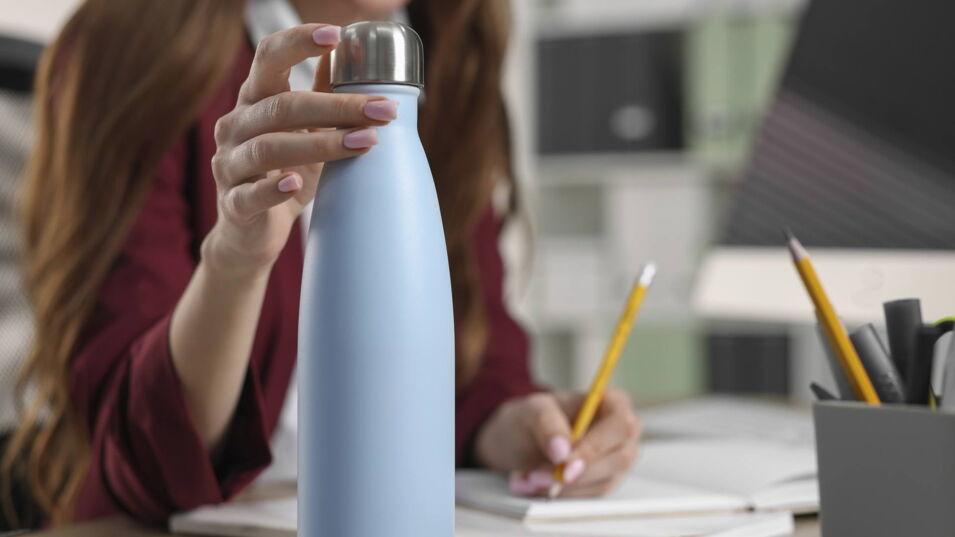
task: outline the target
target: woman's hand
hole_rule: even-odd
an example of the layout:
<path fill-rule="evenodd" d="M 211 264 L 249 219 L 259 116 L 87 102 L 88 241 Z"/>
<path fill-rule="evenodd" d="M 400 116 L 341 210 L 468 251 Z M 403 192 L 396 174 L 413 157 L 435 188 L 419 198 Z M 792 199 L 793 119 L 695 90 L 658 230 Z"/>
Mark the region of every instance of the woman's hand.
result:
<path fill-rule="evenodd" d="M 374 128 L 395 119 L 397 103 L 380 97 L 315 92 L 291 92 L 288 79 L 291 68 L 306 59 L 328 53 L 339 40 L 339 27 L 312 23 L 274 34 L 259 43 L 249 76 L 241 88 L 236 107 L 217 122 L 215 133 L 217 152 L 211 161 L 218 192 L 218 221 L 202 243 L 201 260 L 173 314 L 169 333 L 173 362 L 182 384 L 192 419 L 205 445 L 214 453 L 234 415 L 246 373 L 271 267 L 283 248 L 302 209 L 314 198 L 322 163 L 362 154 L 377 142 Z"/>
<path fill-rule="evenodd" d="M 218 121 L 215 131 L 217 151 L 211 162 L 218 190 L 218 222 L 203 246 L 203 258 L 221 269 L 259 272 L 269 269 L 283 248 L 293 224 L 303 209 L 315 196 L 322 163 L 355 156 L 368 151 L 377 141 L 375 126 L 385 125 L 397 116 L 397 102 L 374 96 L 324 93 L 315 91 L 291 92 L 288 79 L 290 68 L 308 58 L 328 54 L 339 41 L 340 27 L 327 25 L 307 24 L 273 34 L 259 42 L 250 73 L 241 89 L 236 107 Z"/>
<path fill-rule="evenodd" d="M 567 393 L 540 393 L 513 400 L 501 406 L 481 429 L 476 440 L 475 454 L 479 462 L 490 469 L 509 472 L 511 492 L 523 495 L 545 494 L 551 485 L 555 465 L 565 463 L 563 496 L 592 496 L 605 494 L 616 487 L 635 460 L 638 452 L 638 441 L 641 430 L 630 399 L 623 391 L 609 388 L 588 433 L 574 446 L 570 445 L 571 425 L 583 400 L 583 395 Z"/>

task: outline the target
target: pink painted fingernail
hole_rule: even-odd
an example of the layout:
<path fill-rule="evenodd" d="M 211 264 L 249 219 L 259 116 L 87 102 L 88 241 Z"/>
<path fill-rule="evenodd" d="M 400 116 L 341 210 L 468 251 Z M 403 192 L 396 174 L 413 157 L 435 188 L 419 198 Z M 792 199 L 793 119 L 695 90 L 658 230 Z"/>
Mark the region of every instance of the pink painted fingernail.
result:
<path fill-rule="evenodd" d="M 298 175 L 294 174 L 290 174 L 279 181 L 277 187 L 280 192 L 287 193 L 295 191 L 301 188 L 302 184 L 300 179 Z"/>
<path fill-rule="evenodd" d="M 355 150 L 360 149 L 365 149 L 374 146 L 378 141 L 377 131 L 373 128 L 367 128 L 347 133 L 343 139 L 343 144 L 346 148 Z"/>
<path fill-rule="evenodd" d="M 368 118 L 380 121 L 391 121 L 397 118 L 397 114 L 398 102 L 393 100 L 379 100 L 368 102 L 364 107 L 363 112 Z"/>
<path fill-rule="evenodd" d="M 337 44 L 340 40 L 340 35 L 341 29 L 339 26 L 331 25 L 326 25 L 315 30 L 312 35 L 314 42 L 319 45 L 324 46 L 331 46 Z"/>
<path fill-rule="evenodd" d="M 523 495 L 529 495 L 535 492 L 536 488 L 523 474 L 515 472 L 510 475 L 509 482 L 509 488 L 512 493 Z"/>
<path fill-rule="evenodd" d="M 569 441 L 566 437 L 555 436 L 548 442 L 548 456 L 551 462 L 555 464 L 564 463 L 571 453 L 571 446 Z"/>
<path fill-rule="evenodd" d="M 563 473 L 564 483 L 572 483 L 580 477 L 586 467 L 585 462 L 581 459 L 575 459 L 566 465 Z"/>

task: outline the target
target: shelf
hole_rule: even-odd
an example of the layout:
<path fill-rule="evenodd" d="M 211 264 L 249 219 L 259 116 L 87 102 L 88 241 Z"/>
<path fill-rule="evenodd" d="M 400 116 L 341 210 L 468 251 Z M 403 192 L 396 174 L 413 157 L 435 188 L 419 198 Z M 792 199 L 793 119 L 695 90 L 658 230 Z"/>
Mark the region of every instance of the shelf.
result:
<path fill-rule="evenodd" d="M 802 9 L 807 0 L 576 0 L 537 0 L 534 7 L 536 34 L 540 37 L 553 37 L 639 30 L 658 30 L 684 27 L 703 17 L 717 14 L 723 16 L 756 16 L 769 13 L 793 13 Z"/>
<path fill-rule="evenodd" d="M 684 181 L 694 184 L 708 184 L 724 180 L 719 176 L 709 172 L 708 167 L 687 151 L 663 151 L 657 152 L 622 153 L 593 153 L 538 156 L 535 160 L 535 186 L 539 188 L 577 186 L 595 186 L 632 185 L 644 182 L 651 183 Z"/>

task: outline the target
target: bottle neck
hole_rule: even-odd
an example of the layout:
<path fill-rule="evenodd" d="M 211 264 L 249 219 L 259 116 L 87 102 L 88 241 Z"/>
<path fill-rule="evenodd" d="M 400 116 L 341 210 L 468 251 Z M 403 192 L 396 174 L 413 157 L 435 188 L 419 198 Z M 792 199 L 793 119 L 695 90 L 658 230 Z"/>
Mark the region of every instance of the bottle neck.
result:
<path fill-rule="evenodd" d="M 348 93 L 383 96 L 398 102 L 398 118 L 390 124 L 410 128 L 417 129 L 418 111 L 418 101 L 422 90 L 413 86 L 397 84 L 348 84 L 334 89 L 334 93 Z"/>

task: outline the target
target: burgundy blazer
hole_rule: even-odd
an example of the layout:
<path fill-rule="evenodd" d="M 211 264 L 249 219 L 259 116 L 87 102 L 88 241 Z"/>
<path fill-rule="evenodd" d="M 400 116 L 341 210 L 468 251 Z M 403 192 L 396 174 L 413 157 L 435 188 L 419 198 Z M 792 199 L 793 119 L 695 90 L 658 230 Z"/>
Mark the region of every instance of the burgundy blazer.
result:
<path fill-rule="evenodd" d="M 220 455 L 213 460 L 200 440 L 185 403 L 182 388 L 171 360 L 168 332 L 171 314 L 198 263 L 200 243 L 216 221 L 216 189 L 209 162 L 215 151 L 213 130 L 216 120 L 234 107 L 241 84 L 248 74 L 252 58 L 252 47 L 244 47 L 237 57 L 235 68 L 183 138 L 163 157 L 156 172 L 154 184 L 99 295 L 97 306 L 76 348 L 70 376 L 72 398 L 86 426 L 91 449 L 89 471 L 74 513 L 79 520 L 124 512 L 144 521 L 162 523 L 170 513 L 226 500 L 248 485 L 271 461 L 269 441 L 279 419 L 296 358 L 297 324 L 304 241 L 297 225 L 272 271 L 253 345 L 250 364 L 236 414 L 226 434 Z M 480 371 L 469 385 L 459 388 L 456 401 L 456 458 L 459 465 L 465 464 L 477 429 L 503 401 L 534 391 L 527 366 L 528 342 L 525 334 L 508 313 L 502 299 L 503 267 L 497 244 L 501 224 L 489 207 L 472 233 L 489 326 L 489 341 Z"/>

